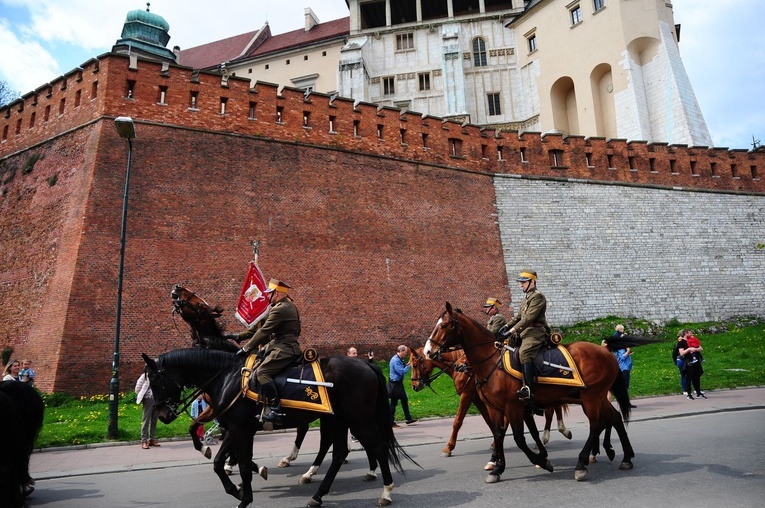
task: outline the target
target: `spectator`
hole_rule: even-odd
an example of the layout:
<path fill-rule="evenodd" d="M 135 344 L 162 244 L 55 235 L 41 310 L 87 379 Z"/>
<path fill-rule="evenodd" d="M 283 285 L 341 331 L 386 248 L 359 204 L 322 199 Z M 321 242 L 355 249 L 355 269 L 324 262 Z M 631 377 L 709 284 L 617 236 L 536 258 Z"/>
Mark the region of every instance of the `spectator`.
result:
<path fill-rule="evenodd" d="M 208 406 L 201 393 L 197 398 L 192 405 L 191 410 L 191 417 L 196 420 Z M 200 423 L 197 429 L 197 435 L 201 441 L 204 439 L 204 424 Z"/>
<path fill-rule="evenodd" d="M 346 355 L 350 357 L 358 357 L 358 352 L 356 348 L 355 347 L 351 347 L 347 350 Z M 371 363 L 374 363 L 374 352 L 370 349 L 367 354 L 367 361 Z"/>
<path fill-rule="evenodd" d="M 14 380 L 16 381 L 20 381 L 19 373 L 21 369 L 21 363 L 17 360 L 11 360 L 6 366 L 3 372 L 4 376 L 2 381 L 10 381 Z"/>
<path fill-rule="evenodd" d="M 680 356 L 682 356 L 685 363 L 685 369 L 687 376 L 687 386 L 689 394 L 688 398 L 691 399 L 690 393 L 692 386 L 695 390 L 695 394 L 697 398 L 707 398 L 705 394 L 701 389 L 700 380 L 703 373 L 702 363 L 700 354 L 703 349 L 698 340 L 693 334 L 692 330 L 686 330 L 683 339 L 680 344 L 679 351 Z M 698 343 L 698 346 L 691 346 L 690 343 Z"/>
<path fill-rule="evenodd" d="M 34 385 L 35 379 L 35 372 L 31 366 L 31 360 L 27 359 L 23 359 L 21 362 L 21 369 L 19 374 L 19 378 L 21 381 L 30 383 L 30 385 Z"/>
<path fill-rule="evenodd" d="M 135 387 L 135 391 L 137 395 L 136 402 L 142 405 L 143 409 L 142 418 L 141 433 L 142 449 L 149 449 L 150 446 L 158 447 L 161 445 L 156 441 L 155 436 L 158 414 L 154 402 L 149 380 L 147 374 L 143 373 L 138 379 Z"/>
<path fill-rule="evenodd" d="M 393 428 L 399 428 L 395 421 L 395 412 L 399 401 L 401 401 L 402 408 L 408 425 L 416 423 L 418 421 L 412 418 L 409 409 L 407 396 L 404 385 L 404 378 L 406 374 L 411 368 L 409 363 L 405 364 L 403 360 L 409 353 L 408 347 L 404 345 L 399 345 L 396 352 L 392 357 L 389 364 L 389 374 L 390 378 L 388 388 L 390 399 L 390 404 L 391 424 Z"/>
<path fill-rule="evenodd" d="M 683 340 L 684 342 L 684 332 L 680 331 L 675 345 L 673 349 L 672 356 L 673 361 L 679 369 L 681 386 L 683 394 L 690 400 L 693 400 L 693 396 L 688 392 L 688 380 L 684 360 L 680 354 L 679 349 Z"/>
<path fill-rule="evenodd" d="M 616 358 L 619 365 L 620 371 L 625 383 L 627 390 L 629 391 L 631 372 L 633 364 L 632 357 L 631 359 L 632 352 L 630 348 L 620 348 L 613 352 L 613 353 Z M 615 331 L 612 337 L 617 339 L 626 335 L 623 325 L 620 324 L 615 327 Z M 630 403 L 630 408 L 635 408 L 636 406 Z M 603 345 L 607 345 L 607 341 L 603 341 Z M 613 344 L 617 344 L 615 340 Z"/>

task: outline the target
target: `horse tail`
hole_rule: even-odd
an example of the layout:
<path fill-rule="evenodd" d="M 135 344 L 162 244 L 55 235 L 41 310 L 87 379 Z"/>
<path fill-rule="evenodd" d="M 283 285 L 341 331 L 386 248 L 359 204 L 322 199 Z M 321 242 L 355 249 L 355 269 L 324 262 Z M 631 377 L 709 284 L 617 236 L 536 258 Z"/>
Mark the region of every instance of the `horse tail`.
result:
<path fill-rule="evenodd" d="M 396 471 L 405 475 L 401 462 L 402 457 L 412 462 L 418 467 L 422 468 L 403 448 L 396 439 L 392 428 L 390 416 L 389 396 L 387 388 L 386 380 L 380 368 L 375 365 L 369 364 L 378 379 L 378 386 L 376 414 L 377 424 L 381 432 L 385 446 L 388 462 L 393 465 Z"/>
<path fill-rule="evenodd" d="M 620 371 L 619 371 L 610 389 L 612 393 L 618 402 L 623 419 L 625 423 L 629 422 L 631 410 L 630 406 L 631 406 L 626 384 Z"/>

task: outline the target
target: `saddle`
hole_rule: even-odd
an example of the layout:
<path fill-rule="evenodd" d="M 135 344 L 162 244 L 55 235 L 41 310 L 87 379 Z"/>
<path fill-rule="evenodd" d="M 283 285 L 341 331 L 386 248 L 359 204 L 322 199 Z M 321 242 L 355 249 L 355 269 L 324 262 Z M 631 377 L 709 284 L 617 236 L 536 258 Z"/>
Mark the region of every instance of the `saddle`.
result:
<path fill-rule="evenodd" d="M 320 367 L 315 350 L 307 349 L 302 357 L 294 364 L 277 374 L 274 378 L 274 382 L 280 395 L 282 407 L 286 408 L 333 414 L 332 405 L 329 398 L 327 388 L 333 384 L 326 382 Z M 257 359 L 256 355 L 249 355 L 242 370 L 242 391 L 247 398 L 259 402 L 259 387 L 253 367 Z"/>
<path fill-rule="evenodd" d="M 537 374 L 537 383 L 542 384 L 560 385 L 576 387 L 585 387 L 578 368 L 567 350 L 561 345 L 549 342 L 538 351 L 533 363 Z M 504 346 L 502 357 L 502 365 L 505 371 L 517 379 L 523 379 L 519 357 L 518 347 Z"/>

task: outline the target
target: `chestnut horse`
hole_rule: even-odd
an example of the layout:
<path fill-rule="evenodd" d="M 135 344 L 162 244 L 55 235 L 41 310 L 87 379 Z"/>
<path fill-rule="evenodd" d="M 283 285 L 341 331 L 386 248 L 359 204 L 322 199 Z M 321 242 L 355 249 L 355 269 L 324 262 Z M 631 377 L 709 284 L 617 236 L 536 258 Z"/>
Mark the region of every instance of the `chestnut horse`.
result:
<path fill-rule="evenodd" d="M 495 336 L 478 322 L 456 310 L 447 301 L 445 311 L 441 314 L 424 348 L 424 355 L 434 359 L 452 349 L 462 347 L 475 374 L 479 398 L 486 404 L 491 422 L 490 427 L 495 441 L 497 458 L 495 467 L 486 479 L 486 483 L 496 483 L 506 468 L 503 445 L 508 424 L 511 428 L 515 442 L 532 463 L 553 472 L 545 447 L 540 445 L 538 453 L 533 452 L 526 443 L 524 436 L 524 414 L 531 414 L 531 409 L 515 396 L 522 382 L 498 368 L 501 359 L 500 351 L 495 347 Z M 535 390 L 535 404 L 541 407 L 553 407 L 563 404 L 580 404 L 589 421 L 589 436 L 579 455 L 575 471 L 575 480 L 587 479 L 590 450 L 596 449 L 600 434 L 609 424 L 616 429 L 625 454 L 618 469 L 632 469 L 633 450 L 623 422 L 629 422 L 630 404 L 625 384 L 614 356 L 605 348 L 586 342 L 576 342 L 565 346 L 579 370 L 584 387 L 538 384 Z M 621 416 L 606 398 L 610 390 L 616 398 L 621 410 Z"/>
<path fill-rule="evenodd" d="M 442 451 L 442 457 L 450 457 L 456 445 L 457 437 L 471 404 L 475 405 L 487 425 L 491 428 L 491 424 L 485 404 L 477 396 L 475 381 L 475 376 L 467 361 L 464 351 L 454 351 L 443 353 L 439 358 L 429 359 L 423 353 L 423 347 L 416 349 L 410 347 L 411 354 L 411 383 L 412 389 L 417 392 L 429 386 L 434 379 L 443 373 L 448 374 L 453 380 L 456 391 L 460 398 L 457 412 L 453 421 L 452 433 L 445 447 Z M 568 439 L 572 438 L 571 430 L 567 429 L 562 417 L 563 410 L 567 411 L 567 405 L 545 409 L 545 426 L 542 438 L 542 444 L 548 444 L 553 414 L 557 415 L 558 430 Z M 433 374 L 435 368 L 441 369 L 439 373 Z M 493 462 L 488 462 L 487 467 L 493 466 Z"/>

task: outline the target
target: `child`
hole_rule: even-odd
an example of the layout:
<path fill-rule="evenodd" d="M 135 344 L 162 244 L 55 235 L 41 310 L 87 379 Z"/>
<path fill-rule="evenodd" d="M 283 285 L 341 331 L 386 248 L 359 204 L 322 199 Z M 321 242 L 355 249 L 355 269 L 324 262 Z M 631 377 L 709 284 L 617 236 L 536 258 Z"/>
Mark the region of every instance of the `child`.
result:
<path fill-rule="evenodd" d="M 19 380 L 23 382 L 27 382 L 34 386 L 35 378 L 35 373 L 31 366 L 31 360 L 27 359 L 23 359 L 21 363 L 21 369 L 19 373 Z"/>
<path fill-rule="evenodd" d="M 699 348 L 699 351 L 692 353 L 693 357 L 692 363 L 695 363 L 695 361 L 704 361 L 702 355 L 700 351 L 703 350 L 700 343 L 699 339 L 695 336 L 691 330 L 686 331 L 686 341 L 689 347 L 695 348 Z"/>
<path fill-rule="evenodd" d="M 192 405 L 191 410 L 191 417 L 195 419 L 199 418 L 200 414 L 206 409 L 208 405 L 204 400 L 202 394 L 200 394 Z M 204 424 L 200 424 L 197 430 L 197 435 L 201 441 L 204 439 Z"/>

